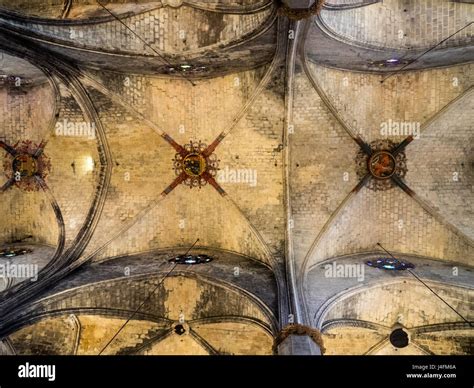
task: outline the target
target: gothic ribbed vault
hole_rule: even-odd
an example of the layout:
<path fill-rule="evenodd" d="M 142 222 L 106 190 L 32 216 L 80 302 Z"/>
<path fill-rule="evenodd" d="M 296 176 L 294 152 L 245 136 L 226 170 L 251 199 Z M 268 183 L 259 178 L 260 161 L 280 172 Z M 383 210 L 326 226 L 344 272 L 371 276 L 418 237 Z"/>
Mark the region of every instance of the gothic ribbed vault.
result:
<path fill-rule="evenodd" d="M 0 218 L 0 354 L 287 354 L 288 348 L 273 341 L 289 323 L 311 326 L 322 339 L 297 345 L 306 354 L 328 354 L 474 354 L 472 341 L 474 233 L 474 130 L 473 5 L 465 1 L 343 0 L 314 1 L 220 0 L 112 1 L 0 0 Z M 392 255 L 415 266 L 406 272 L 367 267 L 366 262 Z M 174 264 L 176 255 L 210 255 L 212 262 L 193 265 Z M 405 329 L 409 342 L 406 347 L 395 347 L 392 332 Z"/>

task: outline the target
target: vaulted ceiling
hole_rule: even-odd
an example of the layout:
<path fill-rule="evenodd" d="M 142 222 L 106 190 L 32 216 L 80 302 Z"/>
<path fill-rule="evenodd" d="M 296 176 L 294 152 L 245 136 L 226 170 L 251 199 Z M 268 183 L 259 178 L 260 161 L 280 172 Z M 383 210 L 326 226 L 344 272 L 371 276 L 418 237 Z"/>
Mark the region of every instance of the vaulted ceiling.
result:
<path fill-rule="evenodd" d="M 472 354 L 472 320 L 474 240 L 474 64 L 473 26 L 474 6 L 467 1 L 327 0 L 320 13 L 300 19 L 280 2 L 251 0 L 161 1 L 0 1 L 0 127 L 1 160 L 0 243 L 2 249 L 31 249 L 21 256 L 0 258 L 1 266 L 24 264 L 40 271 L 36 281 L 15 277 L 0 279 L 0 354 L 272 354 L 274 336 L 292 320 L 321 330 L 328 354 Z M 414 264 L 416 277 L 406 271 L 388 271 L 367 267 L 364 262 L 387 256 L 378 243 L 400 259 Z M 168 260 L 188 253 L 212 256 L 213 262 L 196 265 L 174 265 Z M 399 326 L 410 332 L 410 345 L 399 350 L 389 342 L 390 333 Z M 390 176 L 378 176 L 376 168 L 384 167 L 373 155 L 385 151 L 394 163 Z M 361 268 L 363 278 L 327 275 L 327 267 Z"/>

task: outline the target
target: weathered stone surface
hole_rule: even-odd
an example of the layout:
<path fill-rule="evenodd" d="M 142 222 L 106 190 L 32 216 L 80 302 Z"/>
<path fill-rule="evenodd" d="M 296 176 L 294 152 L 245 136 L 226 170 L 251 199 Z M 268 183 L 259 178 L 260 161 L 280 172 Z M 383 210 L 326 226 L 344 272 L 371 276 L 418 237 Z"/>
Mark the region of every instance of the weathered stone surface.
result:
<path fill-rule="evenodd" d="M 93 1 L 18 1 L 3 0 L 0 5 L 0 135 L 2 157 L 11 159 L 16 143 L 47 141 L 44 152 L 51 161 L 51 170 L 38 191 L 26 192 L 5 179 L 14 166 L 0 162 L 0 246 L 29 247 L 33 252 L 17 258 L 0 258 L 0 264 L 11 262 L 47 268 L 35 283 L 0 278 L 0 354 L 98 354 L 129 318 L 123 332 L 104 350 L 103 354 L 272 354 L 274 337 L 290 322 L 321 330 L 327 354 L 472 354 L 472 332 L 463 319 L 472 320 L 474 243 L 473 82 L 472 28 L 463 30 L 435 49 L 424 52 L 472 20 L 472 4 L 444 0 L 328 1 L 321 15 L 297 22 L 277 10 L 279 4 L 263 0 L 220 0 L 147 2 L 110 1 L 105 5 L 122 20 L 122 24 Z M 386 271 L 366 266 L 365 261 L 387 256 L 378 243 L 398 258 L 415 264 L 414 272 L 461 314 L 456 314 L 408 271 Z M 381 143 L 403 172 L 384 181 L 369 167 L 385 168 L 383 161 L 367 162 Z M 318 347 L 308 338 L 291 336 L 279 346 L 278 354 L 320 354 Z M 168 259 L 184 254 L 211 254 L 213 262 L 173 267 Z M 409 346 L 397 349 L 388 341 L 392 329 L 401 326 L 409 332 Z M 205 144 L 184 169 L 187 143 L 200 141 Z M 173 182 L 182 171 L 188 180 L 194 170 L 201 189 Z M 293 9 L 309 8 L 314 1 L 287 1 Z M 339 274 L 328 270 L 339 265 L 357 272 Z M 214 183 L 209 174 L 208 163 L 219 164 Z"/>

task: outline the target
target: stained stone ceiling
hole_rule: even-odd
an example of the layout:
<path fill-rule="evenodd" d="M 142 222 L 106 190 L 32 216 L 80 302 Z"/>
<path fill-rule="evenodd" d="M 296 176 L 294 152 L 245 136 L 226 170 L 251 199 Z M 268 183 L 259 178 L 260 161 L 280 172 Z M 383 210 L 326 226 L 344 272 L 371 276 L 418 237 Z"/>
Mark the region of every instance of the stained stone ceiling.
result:
<path fill-rule="evenodd" d="M 288 18 L 279 2 L 250 0 L 134 2 L 120 1 L 0 0 L 0 187 L 0 248 L 32 250 L 17 257 L 0 257 L 0 269 L 24 267 L 40 273 L 34 282 L 19 276 L 0 276 L 0 353 L 45 354 L 272 354 L 273 339 L 283 327 L 294 321 L 321 330 L 328 354 L 472 354 L 472 310 L 474 243 L 474 64 L 473 28 L 474 4 L 444 0 L 327 1 L 320 14 L 299 20 Z M 364 261 L 388 256 L 381 247 L 416 266 L 413 271 L 460 314 L 456 313 L 409 273 L 369 268 Z M 208 264 L 173 266 L 168 260 L 182 254 L 208 254 L 215 259 Z M 399 349 L 390 342 L 390 334 L 399 326 L 409 333 L 410 345 Z M 343 268 L 341 277 L 327 268 Z M 130 317 L 125 331 L 113 336 Z M 358 277 L 349 275 L 344 269 L 356 269 Z"/>

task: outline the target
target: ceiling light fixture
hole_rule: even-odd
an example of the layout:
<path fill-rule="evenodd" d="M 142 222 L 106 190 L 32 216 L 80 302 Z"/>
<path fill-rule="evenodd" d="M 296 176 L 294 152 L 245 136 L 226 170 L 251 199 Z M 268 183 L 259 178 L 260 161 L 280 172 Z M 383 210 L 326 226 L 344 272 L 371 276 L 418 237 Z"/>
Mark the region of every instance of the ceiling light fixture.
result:
<path fill-rule="evenodd" d="M 9 258 L 11 257 L 15 257 L 27 254 L 32 252 L 32 250 L 31 249 L 21 248 L 13 249 L 15 248 L 8 248 L 1 251 L 0 252 L 0 257 L 5 257 Z"/>
<path fill-rule="evenodd" d="M 179 64 L 181 65 L 173 66 L 167 66 L 165 71 L 169 74 L 184 73 L 201 73 L 207 70 L 207 66 L 202 66 L 190 64 Z"/>
<path fill-rule="evenodd" d="M 169 260 L 170 263 L 172 263 L 184 265 L 190 265 L 205 264 L 210 262 L 214 259 L 213 258 L 207 255 L 203 254 L 193 255 L 189 254 L 185 254 L 183 255 L 179 255 Z"/>
<path fill-rule="evenodd" d="M 392 258 L 378 258 L 380 259 L 366 261 L 366 265 L 373 267 L 386 270 L 404 270 L 414 268 L 416 267 L 411 263 L 402 261 Z"/>
<path fill-rule="evenodd" d="M 397 67 L 399 66 L 408 64 L 408 60 L 403 60 L 396 58 L 389 58 L 389 59 L 373 61 L 369 61 L 368 63 L 370 66 L 382 68 L 391 67 Z"/>

